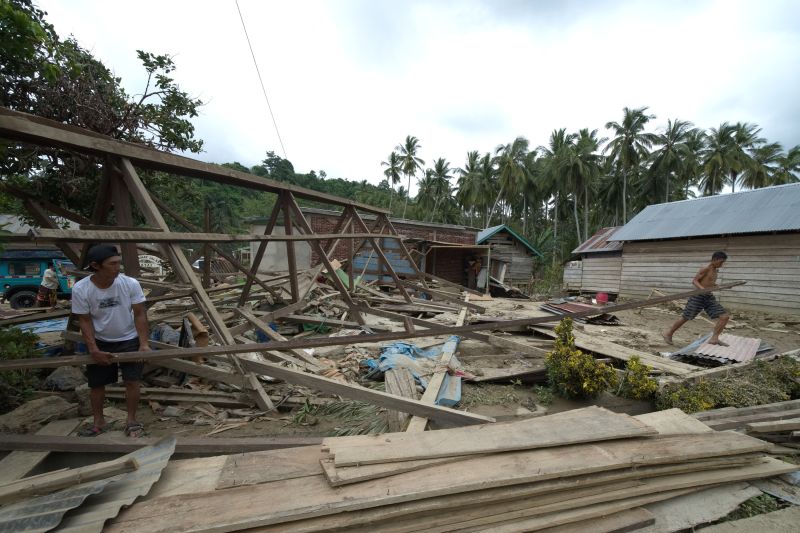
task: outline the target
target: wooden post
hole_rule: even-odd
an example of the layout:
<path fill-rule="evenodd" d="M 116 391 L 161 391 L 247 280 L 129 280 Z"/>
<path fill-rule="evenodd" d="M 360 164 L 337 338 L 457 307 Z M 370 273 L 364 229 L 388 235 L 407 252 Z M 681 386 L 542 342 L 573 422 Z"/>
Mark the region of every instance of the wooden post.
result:
<path fill-rule="evenodd" d="M 349 289 L 351 294 L 355 294 L 354 267 L 354 244 L 353 239 L 347 239 L 348 243 L 348 273 Z M 351 232 L 353 227 L 352 221 L 348 221 L 348 228 Z"/>
<path fill-rule="evenodd" d="M 246 281 L 241 294 L 238 304 L 239 307 L 245 306 L 254 278 L 257 274 L 259 268 L 269 241 L 262 241 L 259 246 L 255 255 L 252 260 L 250 275 Z M 270 235 L 274 229 L 276 224 L 278 215 L 283 206 L 281 199 L 283 194 L 281 192 L 273 208 L 270 217 L 265 227 L 264 235 Z"/>
<path fill-rule="evenodd" d="M 118 226 L 133 227 L 134 224 L 130 200 L 130 195 L 125 187 L 121 177 L 115 172 L 110 181 L 116 221 Z M 141 273 L 136 243 L 128 242 L 121 242 L 120 246 L 123 262 L 125 274 L 132 277 L 140 277 Z"/>
<path fill-rule="evenodd" d="M 293 302 L 299 302 L 299 288 L 297 276 L 297 268 L 294 242 L 288 240 L 285 244 L 288 269 L 290 276 L 289 280 L 292 298 Z M 282 195 L 280 200 L 283 204 L 284 222 L 284 235 L 293 235 L 293 224 L 290 210 L 285 207 L 286 195 Z"/>
<path fill-rule="evenodd" d="M 191 285 L 195 291 L 193 297 L 195 303 L 205 316 L 220 341 L 226 345 L 235 345 L 235 340 L 229 331 L 222 317 L 219 313 L 197 277 L 192 270 L 191 266 L 177 243 L 165 243 L 163 247 L 170 258 L 174 271 L 182 281 Z M 134 198 L 149 225 L 164 230 L 169 230 L 168 226 L 139 177 L 130 161 L 125 158 L 121 158 L 122 175 L 129 191 Z M 243 384 L 251 387 L 254 393 L 254 399 L 261 409 L 271 410 L 275 407 L 255 376 L 245 374 L 238 357 L 232 356 L 228 358 L 245 379 Z"/>
<path fill-rule="evenodd" d="M 203 276 L 202 283 L 204 288 L 209 288 L 211 283 L 211 252 L 209 243 L 204 243 L 202 248 L 203 266 Z M 206 201 L 204 208 L 204 228 L 207 234 L 211 232 L 211 209 Z"/>
<path fill-rule="evenodd" d="M 36 221 L 41 226 L 53 229 L 58 229 L 57 225 L 50 217 L 38 202 L 32 200 L 26 199 L 23 203 L 27 210 Z M 71 261 L 76 264 L 76 267 L 80 268 L 80 255 L 77 249 L 72 245 L 68 243 L 57 243 L 58 246 Z"/>

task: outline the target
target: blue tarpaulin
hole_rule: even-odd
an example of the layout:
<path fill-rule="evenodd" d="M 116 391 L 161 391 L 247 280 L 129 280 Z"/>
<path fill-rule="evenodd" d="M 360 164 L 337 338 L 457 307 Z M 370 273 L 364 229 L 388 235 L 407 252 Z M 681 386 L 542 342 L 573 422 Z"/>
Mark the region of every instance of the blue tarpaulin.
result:
<path fill-rule="evenodd" d="M 423 376 L 432 373 L 445 345 L 452 342 L 457 346 L 460 340 L 459 336 L 450 336 L 445 344 L 426 349 L 421 349 L 414 344 L 400 341 L 392 343 L 382 348 L 378 359 L 368 359 L 362 362 L 370 368 L 367 377 L 375 378 L 394 368 L 407 368 L 423 388 L 427 388 L 427 382 Z M 455 405 L 460 399 L 461 391 L 460 378 L 450 380 L 451 376 L 446 376 L 438 398 L 435 404 L 450 406 Z M 455 345 L 451 348 L 455 352 Z"/>
<path fill-rule="evenodd" d="M 14 326 L 23 331 L 31 331 L 36 334 L 52 332 L 61 332 L 66 330 L 68 319 L 66 316 L 65 318 L 61 318 L 45 320 Z"/>

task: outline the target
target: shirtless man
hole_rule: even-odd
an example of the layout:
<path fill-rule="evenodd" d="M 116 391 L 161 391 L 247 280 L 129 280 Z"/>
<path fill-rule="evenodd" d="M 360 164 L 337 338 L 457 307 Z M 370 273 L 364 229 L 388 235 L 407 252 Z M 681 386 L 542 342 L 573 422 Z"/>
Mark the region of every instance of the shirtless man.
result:
<path fill-rule="evenodd" d="M 711 293 L 706 293 L 690 297 L 680 319 L 673 324 L 670 329 L 662 333 L 665 343 L 673 345 L 672 335 L 687 322 L 695 318 L 701 311 L 705 310 L 708 316 L 713 319 L 718 319 L 712 335 L 707 342 L 713 344 L 727 346 L 725 342 L 720 341 L 719 337 L 729 320 L 730 316 Z M 693 285 L 698 289 L 706 289 L 716 287 L 718 270 L 727 259 L 727 254 L 721 251 L 713 252 L 711 261 L 708 265 L 702 268 L 693 279 Z"/>

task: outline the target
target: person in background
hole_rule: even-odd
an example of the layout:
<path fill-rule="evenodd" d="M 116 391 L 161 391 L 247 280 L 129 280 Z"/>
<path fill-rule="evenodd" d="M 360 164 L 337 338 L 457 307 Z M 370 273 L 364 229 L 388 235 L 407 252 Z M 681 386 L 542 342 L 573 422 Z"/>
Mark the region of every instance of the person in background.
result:
<path fill-rule="evenodd" d="M 91 247 L 87 254 L 87 267 L 93 274 L 77 282 L 72 291 L 72 313 L 78 316 L 81 332 L 94 363 L 87 365 L 87 374 L 93 418 L 93 424 L 84 428 L 78 434 L 82 436 L 95 436 L 105 431 L 107 427 L 103 412 L 106 385 L 116 383 L 120 369 L 126 392 L 127 421 L 124 434 L 133 437 L 144 436 L 144 426 L 135 418 L 140 396 L 140 384 L 144 363 L 140 361 L 116 363 L 114 353 L 150 351 L 148 322 L 143 291 L 137 280 L 120 273 L 121 258 L 115 246 L 102 244 Z"/>
<path fill-rule="evenodd" d="M 57 290 L 59 286 L 59 282 L 57 274 L 55 270 L 55 266 L 51 261 L 48 266 L 43 275 L 41 283 L 36 298 L 38 307 L 49 307 L 50 312 L 55 309 L 57 302 Z"/>

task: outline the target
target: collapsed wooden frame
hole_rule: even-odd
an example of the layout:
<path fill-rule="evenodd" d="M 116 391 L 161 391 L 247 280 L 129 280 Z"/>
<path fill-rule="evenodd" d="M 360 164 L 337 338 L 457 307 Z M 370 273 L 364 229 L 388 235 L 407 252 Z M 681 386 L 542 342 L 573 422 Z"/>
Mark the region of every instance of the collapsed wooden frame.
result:
<path fill-rule="evenodd" d="M 101 156 L 104 172 L 91 218 L 86 218 L 59 206 L 40 201 L 21 190 L 6 185 L 3 190 L 22 199 L 27 209 L 42 228 L 34 231 L 31 240 L 56 243 L 77 266 L 82 264 L 91 241 L 119 242 L 127 274 L 139 277 L 138 249 L 157 242 L 163 256 L 168 259 L 183 289 L 162 298 L 191 296 L 220 346 L 119 355 L 117 359 L 173 360 L 173 368 L 182 357 L 225 355 L 237 373 L 223 379 L 218 371 L 185 361 L 179 366 L 200 375 L 234 383 L 249 391 L 261 409 L 274 407 L 256 376 L 261 374 L 346 396 L 366 400 L 444 423 L 463 424 L 486 422 L 487 418 L 400 398 L 265 362 L 240 357 L 240 353 L 289 352 L 303 348 L 342 345 L 454 334 L 486 339 L 485 331 L 506 329 L 554 321 L 552 317 L 526 319 L 448 327 L 371 308 L 368 300 L 357 299 L 353 257 L 367 244 L 377 256 L 380 278 L 390 277 L 399 296 L 409 305 L 429 305 L 439 300 L 481 312 L 486 309 L 455 294 L 433 289 L 428 283 L 434 281 L 464 293 L 481 295 L 475 291 L 420 271 L 386 212 L 357 202 L 277 182 L 114 139 L 66 125 L 0 108 L 0 138 Z M 320 260 L 352 320 L 369 334 L 365 335 L 315 339 L 274 339 L 267 343 L 242 344 L 210 298 L 209 292 L 192 269 L 179 242 L 217 243 L 227 241 L 260 241 L 249 269 L 229 255 L 222 255 L 247 277 L 237 301 L 240 309 L 248 302 L 254 283 L 278 299 L 279 295 L 256 274 L 269 242 L 285 242 L 291 295 L 284 308 L 260 319 L 266 322 L 306 307 L 299 287 L 295 245 L 297 241 L 307 242 Z M 159 199 L 149 193 L 133 165 L 275 193 L 278 197 L 262 235 L 227 235 L 202 232 Z M 296 202 L 299 197 L 343 207 L 332 234 L 316 234 Z M 384 238 L 397 239 L 401 256 L 412 266 L 413 276 L 401 280 L 379 243 Z M 405 331 L 374 334 L 366 325 L 364 314 L 374 314 L 403 323 Z M 348 241 L 347 284 L 337 274 L 331 256 L 342 239 Z M 606 308 L 608 312 L 651 305 L 708 291 L 695 291 Z M 0 370 L 52 366 L 42 359 L 0 363 Z M 49 212 L 83 225 L 81 231 L 61 230 L 50 217 Z M 61 357 L 56 366 L 91 362 L 87 357 Z M 189 231 L 172 232 L 162 211 Z M 148 227 L 134 228 L 133 207 L 137 208 Z M 358 212 L 363 211 L 377 216 L 371 229 Z M 282 214 L 285 236 L 272 234 Z M 116 226 L 106 226 L 113 204 Z M 68 330 L 77 331 L 76 321 L 72 318 Z M 169 292 L 166 287 L 156 287 L 155 291 Z M 586 313 L 572 313 L 576 318 Z"/>

